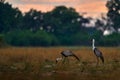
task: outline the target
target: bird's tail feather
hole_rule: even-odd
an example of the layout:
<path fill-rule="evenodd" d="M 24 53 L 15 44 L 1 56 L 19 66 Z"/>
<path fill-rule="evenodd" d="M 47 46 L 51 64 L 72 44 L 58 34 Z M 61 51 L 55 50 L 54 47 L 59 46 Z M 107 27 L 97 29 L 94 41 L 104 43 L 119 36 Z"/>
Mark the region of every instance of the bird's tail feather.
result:
<path fill-rule="evenodd" d="M 79 62 L 80 60 L 75 54 L 74 56 Z"/>
<path fill-rule="evenodd" d="M 103 64 L 104 62 L 104 57 L 102 55 L 100 58 L 102 61 Z"/>

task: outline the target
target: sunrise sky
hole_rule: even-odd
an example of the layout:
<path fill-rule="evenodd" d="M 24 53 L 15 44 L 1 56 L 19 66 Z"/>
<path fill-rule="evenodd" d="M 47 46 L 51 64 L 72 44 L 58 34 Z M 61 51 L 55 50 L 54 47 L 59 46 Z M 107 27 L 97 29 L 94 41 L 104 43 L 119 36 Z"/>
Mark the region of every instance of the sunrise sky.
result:
<path fill-rule="evenodd" d="M 22 12 L 26 12 L 30 10 L 31 8 L 42 11 L 43 12 L 50 11 L 56 6 L 64 5 L 68 7 L 72 7 L 76 9 L 77 12 L 82 13 L 86 12 L 88 16 L 97 17 L 99 17 L 101 13 L 105 13 L 107 12 L 107 8 L 105 6 L 107 0 L 5 0 L 8 2 L 12 4 L 14 8 L 15 7 L 18 7 Z"/>

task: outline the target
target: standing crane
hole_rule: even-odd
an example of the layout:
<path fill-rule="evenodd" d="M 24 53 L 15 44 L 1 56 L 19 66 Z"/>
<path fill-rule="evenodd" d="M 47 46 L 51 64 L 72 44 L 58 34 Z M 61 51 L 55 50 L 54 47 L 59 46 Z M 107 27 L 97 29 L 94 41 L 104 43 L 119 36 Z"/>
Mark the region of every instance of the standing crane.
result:
<path fill-rule="evenodd" d="M 73 52 L 69 50 L 66 50 L 61 52 L 62 57 L 58 58 L 56 58 L 56 63 L 61 60 L 63 60 L 64 63 L 66 59 L 66 58 L 71 57 L 69 56 L 74 57 L 79 61 L 81 60 L 73 53 Z"/>
<path fill-rule="evenodd" d="M 104 62 L 104 58 L 101 51 L 96 48 L 95 45 L 95 39 L 93 39 L 92 42 L 92 48 L 94 52 L 95 56 L 96 54 L 97 62 L 97 66 L 99 62 L 99 57 L 101 60 L 103 64 Z"/>

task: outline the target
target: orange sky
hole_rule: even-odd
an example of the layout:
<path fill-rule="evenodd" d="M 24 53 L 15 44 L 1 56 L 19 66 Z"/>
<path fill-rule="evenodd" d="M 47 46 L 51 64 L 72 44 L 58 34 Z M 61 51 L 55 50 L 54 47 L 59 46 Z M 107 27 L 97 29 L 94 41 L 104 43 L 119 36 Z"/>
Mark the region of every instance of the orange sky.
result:
<path fill-rule="evenodd" d="M 72 7 L 76 9 L 77 12 L 82 13 L 86 12 L 87 14 L 88 15 L 93 17 L 97 17 L 100 16 L 101 13 L 106 13 L 107 11 L 106 7 L 105 6 L 107 0 L 5 0 L 10 3 L 15 7 L 18 7 L 22 12 L 26 12 L 30 10 L 29 9 L 33 8 L 34 9 L 40 10 L 44 12 L 52 10 L 55 6 L 57 6 L 64 5 L 68 7 Z"/>

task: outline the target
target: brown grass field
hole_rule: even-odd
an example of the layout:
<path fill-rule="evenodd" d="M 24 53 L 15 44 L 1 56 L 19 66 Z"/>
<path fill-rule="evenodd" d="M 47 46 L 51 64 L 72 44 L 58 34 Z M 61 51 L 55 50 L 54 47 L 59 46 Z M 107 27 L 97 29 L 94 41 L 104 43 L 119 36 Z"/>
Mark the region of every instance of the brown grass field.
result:
<path fill-rule="evenodd" d="M 0 48 L 0 80 L 120 80 L 120 47 L 99 47 L 99 48 L 103 53 L 105 59 L 105 63 L 103 64 L 100 62 L 98 66 L 96 66 L 96 58 L 91 48 L 92 47 L 44 47 L 46 48 L 40 47 L 11 47 L 7 48 Z M 56 58 L 61 56 L 60 53 L 61 51 L 65 50 L 68 49 L 72 51 L 80 58 L 80 62 L 71 57 L 69 58 L 69 62 L 67 61 L 63 64 L 60 60 L 56 65 L 55 60 Z"/>

